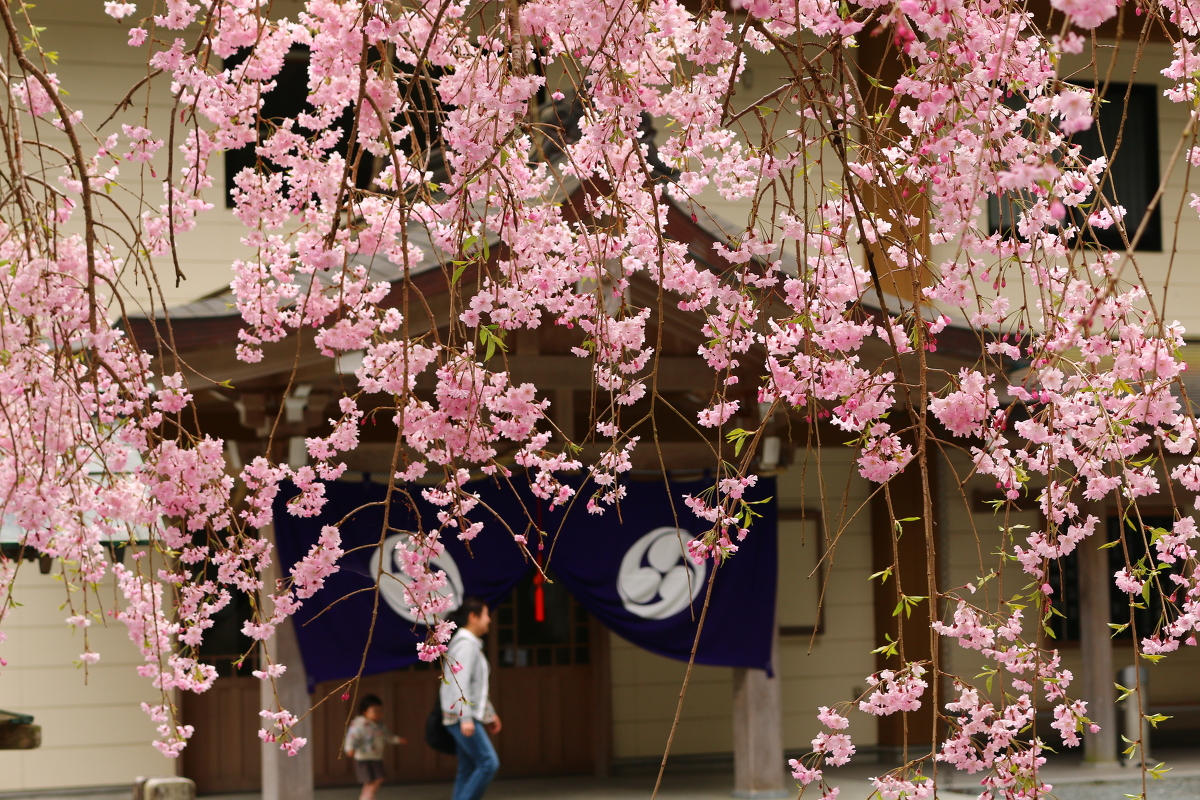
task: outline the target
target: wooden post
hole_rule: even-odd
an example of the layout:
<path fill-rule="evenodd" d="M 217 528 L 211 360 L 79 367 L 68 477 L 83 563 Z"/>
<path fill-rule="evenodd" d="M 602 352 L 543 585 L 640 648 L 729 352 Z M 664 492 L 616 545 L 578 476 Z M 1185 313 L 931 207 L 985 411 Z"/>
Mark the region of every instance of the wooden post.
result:
<path fill-rule="evenodd" d="M 295 716 L 305 718 L 292 729 L 295 735 L 307 739 L 308 743 L 293 756 L 286 755 L 277 742 L 261 742 L 262 800 L 314 800 L 314 786 L 313 729 L 311 716 L 307 716 L 311 708 L 311 697 L 308 691 L 306 675 L 292 619 L 288 619 L 277 626 L 275 636 L 266 643 L 272 662 L 286 665 L 288 671 L 273 680 L 261 680 L 260 703 L 263 709 L 274 709 L 277 703 Z M 263 577 L 268 587 L 273 587 L 279 575 L 278 559 L 274 559 Z M 275 539 L 272 525 L 262 528 L 262 534 L 274 543 Z"/>
<path fill-rule="evenodd" d="M 574 393 L 572 389 L 559 387 L 555 392 L 553 401 L 554 405 L 552 412 L 554 420 L 564 436 L 567 440 L 574 441 L 576 435 L 574 422 L 575 423 Z"/>
<path fill-rule="evenodd" d="M 262 800 L 314 800 L 314 771 L 312 722 L 309 716 L 293 727 L 293 733 L 309 741 L 294 757 L 286 754 L 276 742 L 262 742 Z M 277 701 L 285 709 L 299 717 L 305 716 L 311 708 L 311 697 L 308 692 L 305 673 L 293 624 L 290 618 L 278 626 L 270 645 L 273 661 L 287 665 L 287 671 L 272 682 L 262 681 L 260 698 L 263 709 L 274 708 Z"/>
<path fill-rule="evenodd" d="M 591 656 L 593 675 L 594 706 L 593 713 L 593 745 L 594 773 L 596 777 L 609 777 L 611 773 L 613 744 L 612 737 L 612 688 L 610 631 L 598 620 L 593 617 L 591 621 Z"/>
<path fill-rule="evenodd" d="M 1101 728 L 1098 732 L 1084 734 L 1084 763 L 1093 766 L 1115 765 L 1117 761 L 1117 732 L 1115 679 L 1110 628 L 1110 586 L 1112 579 L 1108 564 L 1108 551 L 1099 547 L 1107 541 L 1107 521 L 1104 509 L 1098 505 L 1080 504 L 1084 514 L 1093 513 L 1101 519 L 1097 533 L 1079 545 L 1079 556 L 1081 687 L 1083 699 L 1087 701 L 1087 716 Z"/>
<path fill-rule="evenodd" d="M 903 596 L 929 598 L 934 596 L 941 558 L 935 545 L 932 554 L 925 533 L 925 514 L 921 476 L 918 464 L 912 463 L 907 469 L 891 478 L 886 486 L 891 498 L 880 491 L 871 499 L 872 549 L 872 572 L 891 570 L 889 579 L 872 581 L 875 611 L 875 639 L 878 646 L 903 639 L 903 658 L 880 651 L 876 658 L 876 670 L 903 668 L 905 662 L 930 662 L 940 639 L 931 635 L 931 622 L 938 618 L 936 609 L 929 599 L 920 600 L 897 614 Z M 881 756 L 886 762 L 904 763 L 910 759 L 926 757 L 936 749 L 935 727 L 937 723 L 932 690 L 926 690 L 920 709 L 878 718 L 878 740 Z M 937 487 L 938 461 L 931 453 L 928 466 L 931 486 Z M 898 532 L 895 520 L 911 520 L 901 524 Z M 935 503 L 933 524 L 937 525 L 937 507 Z M 910 438 L 904 438 L 905 444 L 916 443 Z M 930 575 L 930 557 L 935 564 Z"/>
<path fill-rule="evenodd" d="M 733 669 L 733 708 L 735 785 L 733 797 L 758 800 L 789 797 L 794 793 L 785 788 L 782 724 L 782 692 L 778 666 L 778 638 L 777 633 L 772 646 L 772 678 L 764 670 L 741 668 Z"/>

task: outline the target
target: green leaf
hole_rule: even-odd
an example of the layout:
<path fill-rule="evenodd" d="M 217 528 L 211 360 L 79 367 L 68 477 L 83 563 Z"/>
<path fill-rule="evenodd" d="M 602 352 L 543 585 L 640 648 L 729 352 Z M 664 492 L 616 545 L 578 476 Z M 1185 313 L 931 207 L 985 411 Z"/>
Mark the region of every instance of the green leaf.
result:
<path fill-rule="evenodd" d="M 745 443 L 753 434 L 741 428 L 737 428 L 727 432 L 726 437 L 727 442 L 733 443 L 735 456 L 739 455 Z"/>
<path fill-rule="evenodd" d="M 872 650 L 872 654 L 883 654 L 886 656 L 891 656 L 898 655 L 897 643 L 890 635 L 885 633 L 886 644 Z"/>
<path fill-rule="evenodd" d="M 458 264 L 452 276 L 451 285 L 452 287 L 456 286 L 458 281 L 470 262 L 464 261 L 454 263 Z"/>
<path fill-rule="evenodd" d="M 1116 547 L 1121 544 L 1120 540 L 1115 541 L 1111 542 L 1101 545 L 1098 549 L 1108 549 Z"/>
<path fill-rule="evenodd" d="M 497 326 L 493 325 L 485 325 L 478 329 L 481 343 L 485 345 L 485 351 L 484 362 L 489 361 L 495 353 L 497 348 L 503 352 L 507 352 L 507 348 L 503 340 L 504 330 L 496 334 Z"/>

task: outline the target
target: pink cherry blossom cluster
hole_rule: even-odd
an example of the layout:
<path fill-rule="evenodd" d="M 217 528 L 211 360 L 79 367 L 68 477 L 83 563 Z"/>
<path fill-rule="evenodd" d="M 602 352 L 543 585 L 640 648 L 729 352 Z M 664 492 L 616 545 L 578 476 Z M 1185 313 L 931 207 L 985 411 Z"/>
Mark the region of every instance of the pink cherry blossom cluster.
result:
<path fill-rule="evenodd" d="M 1045 617 L 1054 565 L 1106 527 L 1087 505 L 1113 498 L 1137 520 L 1137 502 L 1181 489 L 1200 496 L 1196 425 L 1182 392 L 1184 328 L 1163 317 L 1136 260 L 1093 243 L 1093 230 L 1138 235 L 1128 209 L 1106 187 L 1108 158 L 1088 158 L 1070 136 L 1096 128 L 1101 99 L 1095 90 L 1065 82 L 1064 60 L 1087 53 L 1091 29 L 1118 14 L 1114 0 L 1051 0 L 1067 21 L 1050 34 L 1024 5 L 998 0 L 856 0 L 846 3 L 745 0 L 733 11 L 689 11 L 681 1 L 532 0 L 500 7 L 467 0 L 304 0 L 294 14 L 266 13 L 258 0 L 101 3 L 172 99 L 170 130 L 154 130 L 133 110 L 116 133 L 90 134 L 40 46 L 4 17 L 12 66 L 4 130 L 14 131 L 13 186 L 0 208 L 0 499 L 29 549 L 59 559 L 65 579 L 90 586 L 112 575 L 125 601 L 119 613 L 165 700 L 146 709 L 160 727 L 160 749 L 177 756 L 189 737 L 167 692 L 207 689 L 216 674 L 197 655 L 213 617 L 239 591 L 261 599 L 243 633 L 260 644 L 321 587 L 344 553 L 334 525 L 286 577 L 270 584 L 271 544 L 262 534 L 285 479 L 298 487 L 287 511 L 315 517 L 368 419 L 390 420 L 396 439 L 391 492 L 418 494 L 438 508 L 436 523 L 396 549 L 412 613 L 429 624 L 421 658 L 439 659 L 451 633 L 445 575 L 431 566 L 446 536 L 510 535 L 523 547 L 529 534 L 492 518 L 466 484 L 480 474 L 511 482 L 523 467 L 537 497 L 557 508 L 577 499 L 569 473 L 582 472 L 586 513 L 618 507 L 654 416 L 668 407 L 712 447 L 713 486 L 684 502 L 706 530 L 689 544 L 694 560 L 734 558 L 756 515 L 742 495 L 756 480 L 752 446 L 770 423 L 753 412 L 757 403 L 851 436 L 857 474 L 876 484 L 926 469 L 938 446 L 960 448 L 1009 503 L 1034 495 L 1047 522 L 1006 549 L 1035 584 L 1026 601 Z M 230 285 L 243 322 L 236 353 L 248 363 L 267 358 L 269 345 L 303 333 L 329 359 L 364 356 L 325 433 L 305 439 L 310 465 L 290 467 L 258 454 L 234 476 L 222 441 L 191 429 L 198 379 L 173 363 L 170 332 L 160 333 L 158 361 L 120 325 L 132 280 L 178 270 L 178 239 L 205 219 L 223 153 L 249 147 L 257 161 L 231 177 L 233 212 L 244 229 Z M 1069 745 L 1092 728 L 1056 652 L 1022 639 L 1023 610 L 934 587 L 934 631 L 985 657 L 1000 688 L 985 691 L 957 677 L 938 757 L 1009 798 L 1035 794 L 1043 744 L 1017 740 L 1039 701 L 1053 704 L 1054 728 Z M 1136 646 L 1157 657 L 1196 641 L 1200 610 L 1195 524 L 1181 509 L 1172 528 L 1145 532 L 1148 556 L 1115 570 L 1114 584 L 1132 596 L 1154 594 L 1166 612 Z M 552 327 L 589 378 L 593 413 L 577 436 L 551 406 L 556 385 L 524 381 L 509 357 Z M 1197 9 L 1193 0 L 1131 5 L 1146 25 L 1175 25 L 1166 99 L 1191 105 L 1197 94 Z M 915 710 L 942 666 L 912 663 L 876 674 L 858 708 L 876 716 Z M 665 349 L 687 340 L 697 356 L 692 412 L 659 387 Z M 306 109 L 287 119 L 262 113 L 288 58 L 307 59 Z M 823 707 L 813 750 L 821 763 L 843 764 L 853 753 L 845 716 Z M 895 76 L 865 83 L 851 62 L 872 36 L 888 44 Z M 912 769 L 875 779 L 882 797 L 929 797 L 933 783 Z M 978 339 L 975 363 L 946 370 L 931 359 L 966 327 Z M 262 736 L 295 753 L 295 714 L 273 708 Z M 765 55 L 784 65 L 778 85 L 751 90 L 748 64 Z M 111 563 L 105 544 L 139 543 L 132 568 Z M 12 568 L 0 557 L 0 619 L 9 605 Z M 714 242 L 674 232 L 691 224 L 721 231 Z M 793 764 L 802 784 L 823 780 L 818 767 Z M 716 220 L 712 198 L 747 217 Z M 285 668 L 266 659 L 258 676 L 274 681 Z M 987 200 L 1003 210 L 1003 226 L 984 219 Z M 42 148 L 38 132 L 48 123 L 60 138 Z M 426 289 L 436 284 L 447 304 L 433 309 Z"/>

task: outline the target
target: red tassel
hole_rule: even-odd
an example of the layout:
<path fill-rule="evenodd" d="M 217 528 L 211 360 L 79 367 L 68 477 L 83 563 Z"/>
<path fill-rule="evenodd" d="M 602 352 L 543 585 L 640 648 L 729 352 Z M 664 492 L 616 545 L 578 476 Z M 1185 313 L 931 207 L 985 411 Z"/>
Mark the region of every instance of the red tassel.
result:
<path fill-rule="evenodd" d="M 542 506 L 539 498 L 536 506 L 539 545 L 536 560 L 538 569 L 535 573 L 533 580 L 535 589 L 534 598 L 535 610 L 535 622 L 545 622 L 545 607 L 543 586 L 545 579 L 542 569 L 543 561 L 542 551 L 544 544 L 541 539 Z"/>
<path fill-rule="evenodd" d="M 535 590 L 534 596 L 535 614 L 535 621 L 540 622 L 545 622 L 545 612 L 544 591 L 543 586 L 545 579 L 541 570 L 542 562 L 542 557 L 540 552 L 537 557 L 538 570 L 535 574 L 533 579 Z"/>

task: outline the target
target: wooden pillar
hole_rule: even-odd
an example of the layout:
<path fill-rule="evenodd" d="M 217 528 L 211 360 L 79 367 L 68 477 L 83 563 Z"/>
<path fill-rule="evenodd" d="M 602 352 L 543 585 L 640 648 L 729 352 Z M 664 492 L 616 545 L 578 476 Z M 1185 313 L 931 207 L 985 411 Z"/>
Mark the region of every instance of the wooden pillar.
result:
<path fill-rule="evenodd" d="M 575 424 L 574 389 L 560 387 L 554 391 L 552 414 L 555 422 L 567 440 L 574 441 L 576 436 Z"/>
<path fill-rule="evenodd" d="M 1098 732 L 1084 734 L 1084 760 L 1086 764 L 1096 766 L 1114 765 L 1117 761 L 1117 734 L 1115 677 L 1110 627 L 1110 586 L 1112 579 L 1108 562 L 1108 551 L 1100 548 L 1107 540 L 1107 521 L 1104 509 L 1097 504 L 1081 504 L 1082 514 L 1094 514 L 1101 519 L 1098 532 L 1080 544 L 1078 552 L 1080 601 L 1081 693 L 1087 704 L 1088 718 L 1101 727 Z"/>
<path fill-rule="evenodd" d="M 901 668 L 905 662 L 930 662 L 936 645 L 930 629 L 934 610 L 929 598 L 934 594 L 940 559 L 936 549 L 930 554 L 925 528 L 923 491 L 919 466 L 914 460 L 902 473 L 893 476 L 886 486 L 891 499 L 879 490 L 871 502 L 873 572 L 891 571 L 886 581 L 874 580 L 875 633 L 876 645 L 882 647 L 903 637 L 903 662 L 898 654 L 890 656 L 882 651 L 876 655 L 877 670 Z M 935 744 L 935 717 L 932 686 L 924 694 L 921 707 L 917 711 L 892 714 L 878 719 L 878 741 L 884 758 L 906 761 L 927 754 Z M 928 464 L 932 492 L 937 488 L 937 459 L 931 455 Z M 914 601 L 909 609 L 896 614 L 902 595 L 911 598 L 921 597 L 926 599 Z M 933 525 L 937 526 L 935 501 Z M 930 575 L 931 554 L 935 565 Z"/>
<path fill-rule="evenodd" d="M 598 620 L 591 617 L 591 651 L 593 670 L 593 737 L 593 751 L 594 771 L 595 777 L 609 777 L 611 773 L 613 749 L 611 649 L 610 631 Z"/>
<path fill-rule="evenodd" d="M 733 669 L 733 709 L 735 782 L 734 797 L 760 799 L 789 797 L 794 793 L 785 787 L 782 725 L 782 690 L 778 667 L 778 638 L 777 633 L 772 646 L 772 678 L 764 670 L 741 668 Z"/>
<path fill-rule="evenodd" d="M 314 771 L 312 721 L 309 715 L 293 728 L 293 733 L 309 741 L 295 756 L 289 756 L 274 742 L 262 742 L 262 800 L 314 800 Z M 276 634 L 270 645 L 273 661 L 287 665 L 287 673 L 276 678 L 273 685 L 270 681 L 261 681 L 260 700 L 263 708 L 270 709 L 277 703 L 300 718 L 307 715 L 311 707 L 311 697 L 308 692 L 305 673 L 293 624 L 290 619 L 277 627 Z"/>
<path fill-rule="evenodd" d="M 909 181 L 901 180 L 896 185 L 884 188 L 871 184 L 862 184 L 857 188 L 866 212 L 881 215 L 893 225 L 889 235 L 898 240 L 902 250 L 921 256 L 917 278 L 922 285 L 929 285 L 929 274 L 924 259 L 929 255 L 928 228 L 928 207 L 925 194 Z M 913 104 L 910 98 L 896 98 L 888 87 L 894 86 L 903 75 L 903 66 L 891 35 L 865 35 L 859 38 L 856 59 L 859 75 L 859 88 L 869 117 L 877 112 L 888 113 L 890 102 L 899 101 L 901 106 Z M 906 306 L 922 300 L 921 296 L 914 293 L 913 276 L 908 267 L 900 267 L 887 255 L 886 248 L 876 243 L 864 243 L 882 290 L 904 300 Z M 856 139 L 877 147 L 886 147 L 889 138 L 898 135 L 907 135 L 907 128 L 900 122 L 898 111 L 891 109 L 888 128 L 878 129 L 873 125 L 862 126 L 855 135 Z M 921 220 L 917 227 L 911 228 L 901 222 L 908 214 Z"/>
<path fill-rule="evenodd" d="M 276 627 L 275 636 L 266 643 L 272 662 L 287 666 L 286 672 L 272 680 L 260 681 L 260 708 L 274 710 L 277 704 L 296 716 L 303 718 L 293 729 L 294 734 L 307 740 L 307 744 L 292 757 L 282 750 L 277 742 L 261 742 L 262 800 L 314 800 L 313 726 L 309 712 L 311 708 L 311 696 L 308 691 L 306 675 L 293 622 L 288 619 Z M 276 557 L 264 576 L 267 586 L 274 586 L 279 574 L 278 561 Z M 273 525 L 262 528 L 262 534 L 274 543 Z"/>

